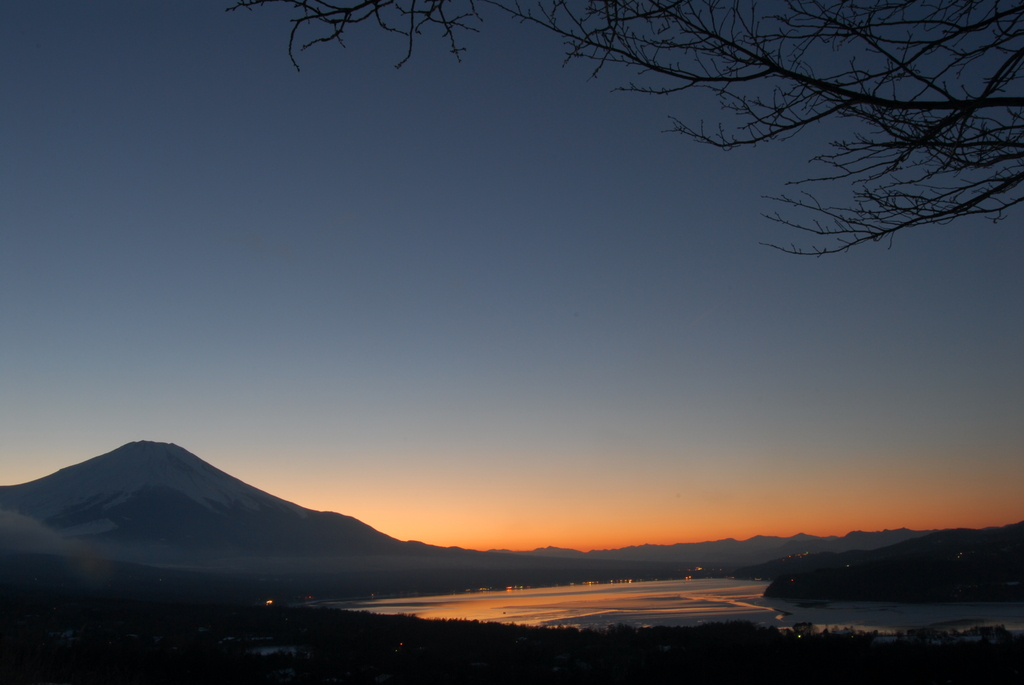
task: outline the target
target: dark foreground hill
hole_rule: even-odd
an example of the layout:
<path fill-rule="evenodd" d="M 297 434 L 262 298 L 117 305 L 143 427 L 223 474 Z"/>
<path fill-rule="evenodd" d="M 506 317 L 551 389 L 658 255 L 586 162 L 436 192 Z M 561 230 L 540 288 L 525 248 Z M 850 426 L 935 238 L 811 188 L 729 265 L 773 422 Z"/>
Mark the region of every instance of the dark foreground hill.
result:
<path fill-rule="evenodd" d="M 942 531 L 870 552 L 852 552 L 835 555 L 808 555 L 763 565 L 765 575 L 787 567 L 800 570 L 778 573 L 766 591 L 764 596 L 796 599 L 920 602 L 1024 601 L 1024 522 L 999 528 L 979 530 L 959 529 Z M 742 570 L 749 574 L 758 574 L 758 566 Z"/>
<path fill-rule="evenodd" d="M 386 616 L 326 609 L 150 603 L 69 599 L 46 595 L 13 595 L 0 589 L 0 682 L 10 685 L 51 682 L 81 685 L 167 685 L 178 683 L 201 685 L 253 685 L 279 683 L 421 684 L 524 683 L 786 683 L 1019 683 L 1024 667 L 1024 641 L 995 628 L 962 641 L 916 640 L 882 644 L 863 634 L 815 634 L 805 628 L 786 632 L 745 623 L 712 624 L 691 628 L 630 628 L 619 626 L 603 631 L 532 627 L 467 621 L 429 621 L 407 616 Z"/>

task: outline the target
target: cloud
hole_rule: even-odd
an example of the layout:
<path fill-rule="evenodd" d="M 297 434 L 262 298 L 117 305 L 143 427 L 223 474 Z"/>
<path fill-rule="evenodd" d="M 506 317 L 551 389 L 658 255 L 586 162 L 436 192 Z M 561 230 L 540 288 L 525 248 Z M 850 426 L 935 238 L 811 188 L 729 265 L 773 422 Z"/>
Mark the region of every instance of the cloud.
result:
<path fill-rule="evenodd" d="M 25 552 L 59 554 L 67 554 L 73 552 L 76 545 L 62 537 L 59 533 L 39 522 L 26 516 L 10 511 L 0 510 L 0 552 Z"/>

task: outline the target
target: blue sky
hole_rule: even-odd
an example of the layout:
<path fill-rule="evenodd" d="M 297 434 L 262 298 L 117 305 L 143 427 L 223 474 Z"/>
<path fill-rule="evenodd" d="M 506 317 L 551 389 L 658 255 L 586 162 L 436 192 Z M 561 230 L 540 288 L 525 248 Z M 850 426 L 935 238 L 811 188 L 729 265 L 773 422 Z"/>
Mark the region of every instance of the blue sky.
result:
<path fill-rule="evenodd" d="M 1020 217 L 922 229 L 830 258 L 796 258 L 758 244 L 800 239 L 761 217 L 785 183 L 815 172 L 807 161 L 837 130 L 814 130 L 792 141 L 724 153 L 668 133 L 669 115 L 716 118 L 717 104 L 611 91 L 627 78 L 612 72 L 591 80 L 585 63 L 563 67 L 558 39 L 490 14 L 459 63 L 427 34 L 401 70 L 402 45 L 375 31 L 359 31 L 344 50 L 330 46 L 301 53 L 297 72 L 287 56 L 287 15 L 277 11 L 223 12 L 224 2 L 58 3 L 5 5 L 0 16 L 0 336 L 0 482 L 24 482 L 140 438 L 174 442 L 249 483 L 306 506 L 351 514 L 397 537 L 473 547 L 604 546 L 799 532 L 840 535 L 854 528 L 1001 525 L 1024 517 L 1024 276 Z"/>

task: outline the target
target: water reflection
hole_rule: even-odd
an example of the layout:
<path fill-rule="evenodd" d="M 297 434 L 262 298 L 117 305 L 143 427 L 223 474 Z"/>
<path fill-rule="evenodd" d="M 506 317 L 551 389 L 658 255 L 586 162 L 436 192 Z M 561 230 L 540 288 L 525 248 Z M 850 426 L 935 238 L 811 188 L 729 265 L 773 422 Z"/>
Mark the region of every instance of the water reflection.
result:
<path fill-rule="evenodd" d="M 542 626 L 565 625 L 599 628 L 621 623 L 639 627 L 652 625 L 691 626 L 707 622 L 741 620 L 787 628 L 797 622 L 809 622 L 820 626 L 851 627 L 862 630 L 903 630 L 928 626 L 947 629 L 961 629 L 975 625 L 1002 625 L 1011 630 L 1024 630 L 1024 604 L 976 604 L 908 605 L 863 602 L 797 603 L 762 598 L 767 583 L 724 579 L 699 579 L 534 588 L 437 596 L 330 602 L 321 602 L 321 606 L 388 614 L 411 614 L 425 618 L 441 618 L 504 622 Z"/>
<path fill-rule="evenodd" d="M 618 623 L 634 625 L 692 625 L 709 621 L 750 620 L 756 622 L 771 620 L 778 612 L 757 603 L 765 587 L 765 583 L 727 580 L 694 580 L 580 585 L 410 598 L 401 598 L 325 603 L 333 607 L 389 614 L 412 614 L 425 618 L 455 618 L 486 621 L 511 622 L 528 625 L 571 625 L 597 627 Z"/>

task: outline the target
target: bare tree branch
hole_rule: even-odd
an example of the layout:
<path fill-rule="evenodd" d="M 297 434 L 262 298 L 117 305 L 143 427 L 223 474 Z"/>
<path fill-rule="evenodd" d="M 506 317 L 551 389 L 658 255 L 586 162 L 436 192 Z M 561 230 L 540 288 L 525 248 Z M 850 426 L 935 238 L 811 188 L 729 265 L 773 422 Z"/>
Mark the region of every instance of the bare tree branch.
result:
<path fill-rule="evenodd" d="M 832 170 L 795 184 L 849 184 L 852 200 L 840 208 L 821 203 L 809 192 L 775 197 L 798 216 L 810 211 L 809 221 L 772 214 L 767 218 L 827 239 L 826 246 L 772 246 L 798 254 L 827 254 L 872 241 L 891 240 L 897 231 L 979 215 L 997 222 L 1024 199 L 1020 188 L 1024 178 L 1024 4 L 1017 0 L 507 0 L 481 0 L 525 21 L 546 28 L 565 39 L 568 57 L 593 60 L 595 74 L 611 63 L 636 69 L 638 80 L 623 89 L 670 96 L 698 89 L 712 93 L 734 124 L 730 129 L 722 121 L 708 131 L 704 123 L 674 119 L 674 131 L 724 149 L 788 138 L 825 120 L 843 121 L 852 137 L 833 141 L 829 152 L 812 158 Z M 300 11 L 292 26 L 290 53 L 299 32 L 315 25 L 323 30 L 300 47 L 338 40 L 350 25 L 367 21 L 408 37 L 407 61 L 414 36 L 429 24 L 438 25 L 458 56 L 457 34 L 478 18 L 473 0 L 368 0 L 340 6 L 322 0 L 239 0 L 236 8 L 283 2 Z"/>
<path fill-rule="evenodd" d="M 796 183 L 850 183 L 853 202 L 843 207 L 824 205 L 808 192 L 774 198 L 797 212 L 811 211 L 809 222 L 772 214 L 769 219 L 830 239 L 829 245 L 776 247 L 799 255 L 839 252 L 863 243 L 894 238 L 896 231 L 978 215 L 997 221 L 1022 200 L 1021 184 L 1024 179 L 1024 90 L 1020 81 L 1024 54 L 1024 4 L 994 0 L 780 0 L 758 4 L 748 0 L 540 0 L 507 8 L 518 17 L 554 31 L 566 40 L 570 56 L 638 68 L 644 82 L 625 88 L 645 93 L 674 94 L 697 88 L 712 92 L 737 124 L 729 130 L 720 123 L 714 131 L 676 119 L 674 131 L 725 149 L 789 137 L 825 119 L 846 120 L 856 133 L 851 139 L 833 141 L 832 152 L 813 159 L 832 167 L 834 172 Z"/>
<path fill-rule="evenodd" d="M 474 24 L 478 17 L 473 0 L 356 0 L 346 3 L 329 2 L 325 0 L 238 0 L 228 11 L 273 4 L 284 4 L 292 7 L 299 13 L 291 21 L 288 52 L 293 64 L 299 68 L 295 55 L 296 45 L 301 51 L 317 44 L 335 42 L 344 47 L 342 38 L 345 30 L 364 22 L 374 24 L 388 32 L 406 36 L 406 52 L 395 67 L 401 67 L 412 55 L 414 39 L 425 27 L 436 26 L 448 42 L 452 53 L 458 58 L 461 51 L 457 36 L 459 31 L 476 31 Z M 311 36 L 300 40 L 299 33 Z"/>

